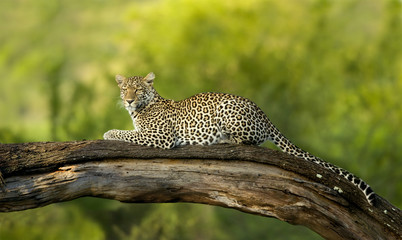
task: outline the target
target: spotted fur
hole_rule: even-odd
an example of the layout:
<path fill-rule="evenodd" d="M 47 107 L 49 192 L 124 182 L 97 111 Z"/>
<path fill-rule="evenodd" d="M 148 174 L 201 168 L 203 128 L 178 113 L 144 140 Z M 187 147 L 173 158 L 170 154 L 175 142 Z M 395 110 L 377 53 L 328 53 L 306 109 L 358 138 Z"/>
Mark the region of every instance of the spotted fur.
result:
<path fill-rule="evenodd" d="M 150 73 L 145 77 L 137 76 L 126 78 L 117 74 L 116 78 L 124 105 L 132 118 L 135 130 L 110 130 L 104 134 L 104 139 L 125 141 L 143 145 L 168 149 L 178 146 L 199 144 L 204 145 L 210 145 L 220 143 L 250 144 L 259 145 L 267 140 L 271 141 L 283 151 L 289 154 L 318 164 L 344 177 L 358 187 L 365 195 L 369 203 L 373 205 L 376 196 L 368 184 L 351 173 L 345 170 L 324 161 L 299 148 L 288 140 L 271 122 L 261 109 L 253 102 L 245 98 L 229 94 L 219 93 L 201 93 L 181 101 L 168 100 L 161 97 L 153 87 L 154 74 Z"/>

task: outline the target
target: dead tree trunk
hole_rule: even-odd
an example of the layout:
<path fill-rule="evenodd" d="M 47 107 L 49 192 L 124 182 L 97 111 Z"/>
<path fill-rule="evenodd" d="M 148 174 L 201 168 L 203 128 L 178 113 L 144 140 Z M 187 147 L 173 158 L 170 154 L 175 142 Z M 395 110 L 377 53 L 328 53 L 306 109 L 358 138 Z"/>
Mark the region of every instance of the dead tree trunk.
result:
<path fill-rule="evenodd" d="M 377 199 L 376 206 L 370 206 L 361 192 L 346 180 L 315 164 L 280 152 L 260 147 L 235 145 L 191 146 L 169 150 L 156 149 L 122 142 L 98 140 L 94 141 L 9 144 L 0 144 L 0 169 L 4 176 L 6 184 L 0 192 L 0 211 L 7 212 L 39 207 L 58 202 L 67 201 L 84 196 L 90 196 L 118 200 L 124 202 L 192 202 L 234 208 L 244 212 L 275 218 L 294 224 L 303 225 L 311 229 L 327 239 L 401 239 L 402 214 L 400 210 L 381 197 Z"/>

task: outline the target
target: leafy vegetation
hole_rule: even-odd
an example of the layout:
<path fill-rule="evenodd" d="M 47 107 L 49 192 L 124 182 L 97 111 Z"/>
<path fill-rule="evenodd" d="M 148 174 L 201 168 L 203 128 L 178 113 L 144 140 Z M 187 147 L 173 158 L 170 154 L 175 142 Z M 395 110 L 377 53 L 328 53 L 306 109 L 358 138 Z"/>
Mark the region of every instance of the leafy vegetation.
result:
<path fill-rule="evenodd" d="M 151 71 L 156 73 L 156 87 L 162 96 L 178 100 L 203 91 L 215 91 L 232 93 L 251 98 L 266 112 L 277 127 L 296 144 L 312 153 L 351 171 L 370 183 L 376 192 L 398 206 L 402 207 L 402 110 L 401 106 L 402 78 L 402 6 L 399 0 L 362 0 L 340 1 L 316 0 L 282 1 L 266 0 L 232 1 L 195 0 L 113 1 L 28 1 L 17 0 L 0 2 L 0 137 L 2 143 L 37 141 L 62 141 L 101 138 L 104 132 L 112 128 L 132 129 L 131 120 L 119 103 L 118 89 L 114 81 L 114 74 L 133 75 L 144 75 Z M 192 204 L 127 204 L 92 198 L 87 198 L 21 212 L 0 214 L 0 239 L 290 239 L 320 239 L 317 235 L 307 229 L 268 219 L 221 208 Z M 268 143 L 263 146 L 274 147 Z"/>

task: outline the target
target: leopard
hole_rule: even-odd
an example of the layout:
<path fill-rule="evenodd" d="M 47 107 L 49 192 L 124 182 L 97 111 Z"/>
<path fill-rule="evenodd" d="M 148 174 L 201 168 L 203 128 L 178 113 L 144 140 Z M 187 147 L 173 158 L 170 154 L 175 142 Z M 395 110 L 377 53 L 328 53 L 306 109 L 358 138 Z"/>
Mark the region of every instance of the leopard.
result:
<path fill-rule="evenodd" d="M 296 146 L 278 130 L 263 111 L 253 102 L 247 98 L 225 93 L 210 92 L 200 93 L 180 101 L 166 99 L 160 96 L 154 87 L 155 74 L 151 72 L 144 77 L 140 76 L 126 77 L 117 74 L 115 79 L 120 89 L 120 96 L 126 109 L 131 117 L 134 125 L 134 130 L 119 130 L 115 129 L 107 131 L 102 137 L 106 140 L 114 140 L 130 142 L 141 145 L 165 149 L 169 149 L 186 145 L 210 145 L 224 143 L 238 144 L 259 145 L 268 140 L 275 144 L 279 149 L 288 154 L 317 164 L 345 178 L 362 191 L 370 205 L 374 204 L 377 195 L 368 184 L 355 175 L 343 169 L 325 161 Z"/>

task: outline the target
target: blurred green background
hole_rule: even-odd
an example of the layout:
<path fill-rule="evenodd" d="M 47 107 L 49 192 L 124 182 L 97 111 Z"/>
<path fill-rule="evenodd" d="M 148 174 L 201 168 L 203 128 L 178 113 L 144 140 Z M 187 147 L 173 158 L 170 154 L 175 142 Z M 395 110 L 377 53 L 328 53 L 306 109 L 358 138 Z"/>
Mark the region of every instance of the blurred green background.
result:
<path fill-rule="evenodd" d="M 276 126 L 296 144 L 308 151 L 346 169 L 360 176 L 370 184 L 376 192 L 397 206 L 402 207 L 402 42 L 402 9 L 400 0 L 284 0 L 237 0 L 158 0 L 116 1 L 96 0 L 89 1 L 7 0 L 0 3 L 0 143 L 12 143 L 38 141 L 64 141 L 101 138 L 104 132 L 113 128 L 132 129 L 131 119 L 119 103 L 119 90 L 114 80 L 115 74 L 132 75 L 144 75 L 152 71 L 156 74 L 155 87 L 163 97 L 179 100 L 200 92 L 213 91 L 232 93 L 252 99 L 265 111 Z M 277 220 L 255 216 L 228 209 L 194 204 L 125 204 L 114 201 L 91 198 L 83 198 L 73 201 L 21 212 L 0 214 L 0 239 L 256 239 L 321 239 L 318 235 L 304 227 L 290 225 Z M 265 147 L 274 147 L 266 142 Z"/>

